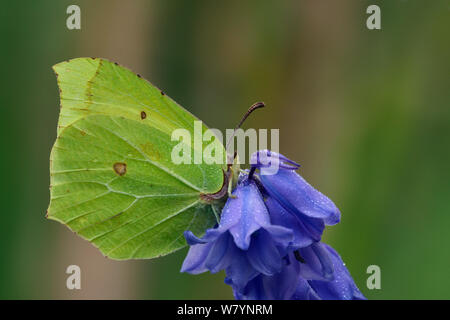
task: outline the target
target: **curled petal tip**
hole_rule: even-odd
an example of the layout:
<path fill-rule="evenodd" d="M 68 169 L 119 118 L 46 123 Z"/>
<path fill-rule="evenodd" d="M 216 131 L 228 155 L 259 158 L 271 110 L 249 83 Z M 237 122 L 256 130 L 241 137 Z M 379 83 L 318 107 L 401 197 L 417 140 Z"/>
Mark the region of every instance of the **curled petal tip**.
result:
<path fill-rule="evenodd" d="M 194 235 L 190 230 L 185 230 L 183 234 L 186 240 L 186 241 L 190 246 L 198 244 L 203 244 L 207 242 L 203 240 Z"/>
<path fill-rule="evenodd" d="M 289 170 L 297 170 L 300 166 L 299 164 L 278 153 L 268 150 L 260 150 L 252 154 L 251 159 L 251 166 L 258 168 L 276 167 Z"/>

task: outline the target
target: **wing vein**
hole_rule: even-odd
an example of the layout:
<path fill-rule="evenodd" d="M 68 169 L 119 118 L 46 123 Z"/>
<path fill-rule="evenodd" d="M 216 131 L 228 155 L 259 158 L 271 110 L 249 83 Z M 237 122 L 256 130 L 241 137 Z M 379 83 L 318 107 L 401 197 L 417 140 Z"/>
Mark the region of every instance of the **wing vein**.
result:
<path fill-rule="evenodd" d="M 156 163 L 149 158 L 143 151 L 128 140 L 121 136 L 115 133 L 109 129 L 105 127 L 102 127 L 106 130 L 120 139 L 127 143 L 138 152 L 150 163 L 156 167 L 167 173 L 185 184 L 189 187 L 199 192 L 201 192 L 201 190 L 197 187 L 193 185 L 189 182 L 176 174 L 168 169 Z M 109 117 L 113 122 L 121 128 L 123 127 L 112 117 Z"/>
<path fill-rule="evenodd" d="M 161 220 L 157 223 L 134 235 L 121 243 L 106 253 L 107 257 L 108 256 L 113 252 L 123 246 L 130 241 L 143 234 L 149 231 L 167 221 L 177 216 L 183 212 L 194 206 L 200 202 L 200 200 L 196 200 L 196 201 L 189 205 L 183 208 L 171 215 Z M 132 257 L 136 250 L 132 252 L 130 256 Z M 139 245 L 138 250 L 140 247 Z"/>

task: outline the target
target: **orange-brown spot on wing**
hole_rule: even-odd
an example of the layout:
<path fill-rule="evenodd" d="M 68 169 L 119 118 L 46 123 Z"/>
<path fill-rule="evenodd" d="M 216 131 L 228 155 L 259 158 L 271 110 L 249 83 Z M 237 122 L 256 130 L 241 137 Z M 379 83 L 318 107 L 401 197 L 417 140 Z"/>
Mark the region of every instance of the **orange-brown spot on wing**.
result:
<path fill-rule="evenodd" d="M 143 152 L 147 155 L 148 155 L 151 160 L 157 161 L 161 160 L 161 155 L 155 146 L 149 142 L 144 143 L 146 144 L 141 144 L 140 146 Z"/>
<path fill-rule="evenodd" d="M 140 115 L 142 120 L 146 118 L 147 116 L 146 112 L 145 111 L 141 111 Z"/>
<path fill-rule="evenodd" d="M 120 176 L 122 176 L 126 173 L 127 169 L 127 167 L 126 163 L 116 162 L 113 166 L 114 171 Z"/>

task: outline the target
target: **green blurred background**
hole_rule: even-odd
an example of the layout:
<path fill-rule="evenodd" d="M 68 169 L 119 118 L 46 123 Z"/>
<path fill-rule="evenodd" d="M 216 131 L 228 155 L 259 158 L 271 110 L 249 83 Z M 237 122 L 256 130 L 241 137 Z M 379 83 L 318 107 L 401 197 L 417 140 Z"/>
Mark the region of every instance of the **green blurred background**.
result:
<path fill-rule="evenodd" d="M 44 218 L 49 199 L 49 154 L 55 138 L 59 106 L 58 90 L 51 65 L 78 56 L 103 57 L 120 63 L 143 75 L 213 128 L 233 128 L 252 102 L 264 100 L 268 107 L 254 114 L 245 124 L 246 128 L 280 128 L 280 152 L 302 164 L 301 174 L 336 203 L 342 211 L 342 223 L 326 231 L 324 239 L 339 251 L 363 293 L 370 299 L 450 299 L 450 150 L 450 1 L 360 1 L 162 1 L 4 1 L 0 12 L 1 58 L 2 158 L 0 244 L 0 298 L 50 299 L 73 298 L 151 299 L 232 298 L 231 289 L 223 283 L 223 274 L 194 276 L 178 273 L 187 249 L 157 260 L 120 262 L 107 260 L 96 249 L 61 225 Z M 71 264 L 80 265 L 82 273 L 82 289 L 70 291 L 66 287 L 66 267 Z M 366 9 L 371 3 L 381 6 L 382 30 L 368 30 Z M 66 8 L 70 3 L 81 6 L 81 30 L 68 30 Z M 366 268 L 373 264 L 381 266 L 381 290 L 368 290 Z"/>

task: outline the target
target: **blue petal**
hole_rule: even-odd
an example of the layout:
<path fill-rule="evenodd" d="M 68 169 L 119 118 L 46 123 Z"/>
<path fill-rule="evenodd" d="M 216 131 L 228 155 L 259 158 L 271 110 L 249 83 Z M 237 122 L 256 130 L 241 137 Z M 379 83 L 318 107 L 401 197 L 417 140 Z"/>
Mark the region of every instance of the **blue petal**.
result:
<path fill-rule="evenodd" d="M 320 297 L 327 300 L 364 300 L 366 299 L 357 287 L 340 256 L 334 249 L 327 245 L 323 244 L 324 249 L 327 250 L 333 262 L 335 272 L 334 280 L 330 281 L 309 281 L 311 285 Z"/>
<path fill-rule="evenodd" d="M 184 233 L 183 233 L 187 243 L 191 246 L 199 244 L 203 244 L 216 240 L 223 232 L 224 231 L 219 229 L 221 228 L 216 228 L 212 229 L 208 229 L 205 233 L 205 235 L 201 238 L 200 238 L 196 236 L 189 230 L 184 231 Z"/>
<path fill-rule="evenodd" d="M 300 273 L 302 277 L 308 280 L 319 280 L 328 281 L 333 279 L 334 275 L 334 271 L 333 262 L 330 254 L 326 248 L 320 242 L 316 242 L 309 246 L 299 250 L 301 257 L 304 259 L 305 263 L 301 263 Z"/>
<path fill-rule="evenodd" d="M 231 236 L 227 233 L 223 233 L 217 240 L 213 242 L 210 250 L 208 255 L 205 260 L 205 267 L 209 269 L 211 273 L 216 273 L 224 269 L 229 266 L 233 258 L 232 253 L 233 255 L 231 246 L 233 246 Z"/>
<path fill-rule="evenodd" d="M 304 228 L 309 234 L 314 241 L 314 242 L 318 242 L 321 240 L 322 234 L 325 228 L 325 224 L 323 220 L 321 219 L 314 218 L 310 218 L 305 216 L 303 216 L 299 218 L 300 222 Z"/>
<path fill-rule="evenodd" d="M 193 274 L 197 274 L 202 273 L 208 271 L 205 265 L 205 260 L 209 253 L 213 243 L 207 243 L 205 244 L 199 244 L 191 246 L 181 268 L 180 272 L 185 272 Z"/>
<path fill-rule="evenodd" d="M 199 244 L 204 244 L 208 242 L 194 235 L 190 230 L 187 230 L 183 233 L 187 243 L 189 244 L 187 245 L 193 246 Z"/>
<path fill-rule="evenodd" d="M 263 226 L 263 229 L 268 232 L 271 238 L 278 246 L 283 248 L 284 249 L 290 247 L 294 238 L 293 236 L 293 232 L 291 229 L 284 227 L 276 225 L 265 225 L 267 226 Z"/>
<path fill-rule="evenodd" d="M 271 224 L 270 223 L 269 215 L 264 203 L 262 196 L 258 190 L 257 186 L 252 182 L 239 184 L 234 193 L 235 198 L 229 198 L 223 210 L 220 224 L 223 225 L 229 226 L 229 231 L 232 235 L 236 244 L 240 249 L 245 250 L 249 249 L 252 234 L 263 226 Z M 233 224 L 229 222 L 233 220 Z"/>
<path fill-rule="evenodd" d="M 295 292 L 291 298 L 293 300 L 321 300 L 321 299 L 306 280 L 302 278 L 299 278 Z"/>
<path fill-rule="evenodd" d="M 250 281 L 242 291 L 240 291 L 235 287 L 233 287 L 233 293 L 235 297 L 236 300 L 267 300 L 266 290 L 265 289 L 262 280 L 263 275 L 259 275 Z"/>
<path fill-rule="evenodd" d="M 290 263 L 289 259 L 283 259 L 283 266 L 281 271 L 271 276 L 268 276 L 261 274 L 250 281 L 244 289 L 240 291 L 235 288 L 233 290 L 236 299 L 241 300 L 284 300 L 291 299 L 297 289 L 297 285 L 300 279 L 299 276 L 299 263 Z"/>
<path fill-rule="evenodd" d="M 266 293 L 267 299 L 274 300 L 286 300 L 291 298 L 296 291 L 299 278 L 299 263 L 285 263 L 281 272 L 277 273 L 272 276 L 262 276 L 262 280 Z"/>
<path fill-rule="evenodd" d="M 213 229 L 208 229 L 202 238 L 197 237 L 190 231 L 185 231 L 184 235 L 187 242 L 191 247 L 183 263 L 181 271 L 196 274 L 209 270 L 213 273 L 217 272 L 224 268 L 228 265 L 231 258 L 226 251 L 228 243 L 231 238 L 228 233 L 223 233 L 218 228 Z"/>
<path fill-rule="evenodd" d="M 245 252 L 234 247 L 233 258 L 232 262 L 228 268 L 226 268 L 227 282 L 232 285 L 234 289 L 238 291 L 242 291 L 248 283 L 250 281 L 258 275 L 258 273 L 251 265 L 248 260 Z"/>
<path fill-rule="evenodd" d="M 305 181 L 302 177 L 292 170 L 280 169 L 277 174 L 271 175 L 259 175 L 261 182 L 268 193 L 273 197 L 287 210 L 299 216 L 303 215 L 314 218 L 324 219 L 325 224 L 332 225 L 338 223 L 340 219 L 340 212 L 331 200 L 315 189 Z"/>
<path fill-rule="evenodd" d="M 273 198 L 269 196 L 266 198 L 265 202 L 269 212 L 271 223 L 275 225 L 280 225 L 291 229 L 293 232 L 292 248 L 296 249 L 308 246 L 315 241 L 320 241 L 322 233 L 324 229 L 324 224 L 322 220 L 313 218 L 309 218 L 305 216 L 299 217 L 287 211 Z"/>
<path fill-rule="evenodd" d="M 299 169 L 300 165 L 284 156 L 275 152 L 265 149 L 267 150 L 261 150 L 257 151 L 252 154 L 250 162 L 253 167 L 259 168 L 264 172 L 267 167 L 275 168 L 274 167 L 285 169 L 294 170 Z"/>
<path fill-rule="evenodd" d="M 252 244 L 248 250 L 247 255 L 249 261 L 252 266 L 259 272 L 266 275 L 272 275 L 276 273 L 281 271 L 282 261 L 278 250 L 271 238 L 269 234 L 265 231 L 261 230 L 254 237 Z"/>

